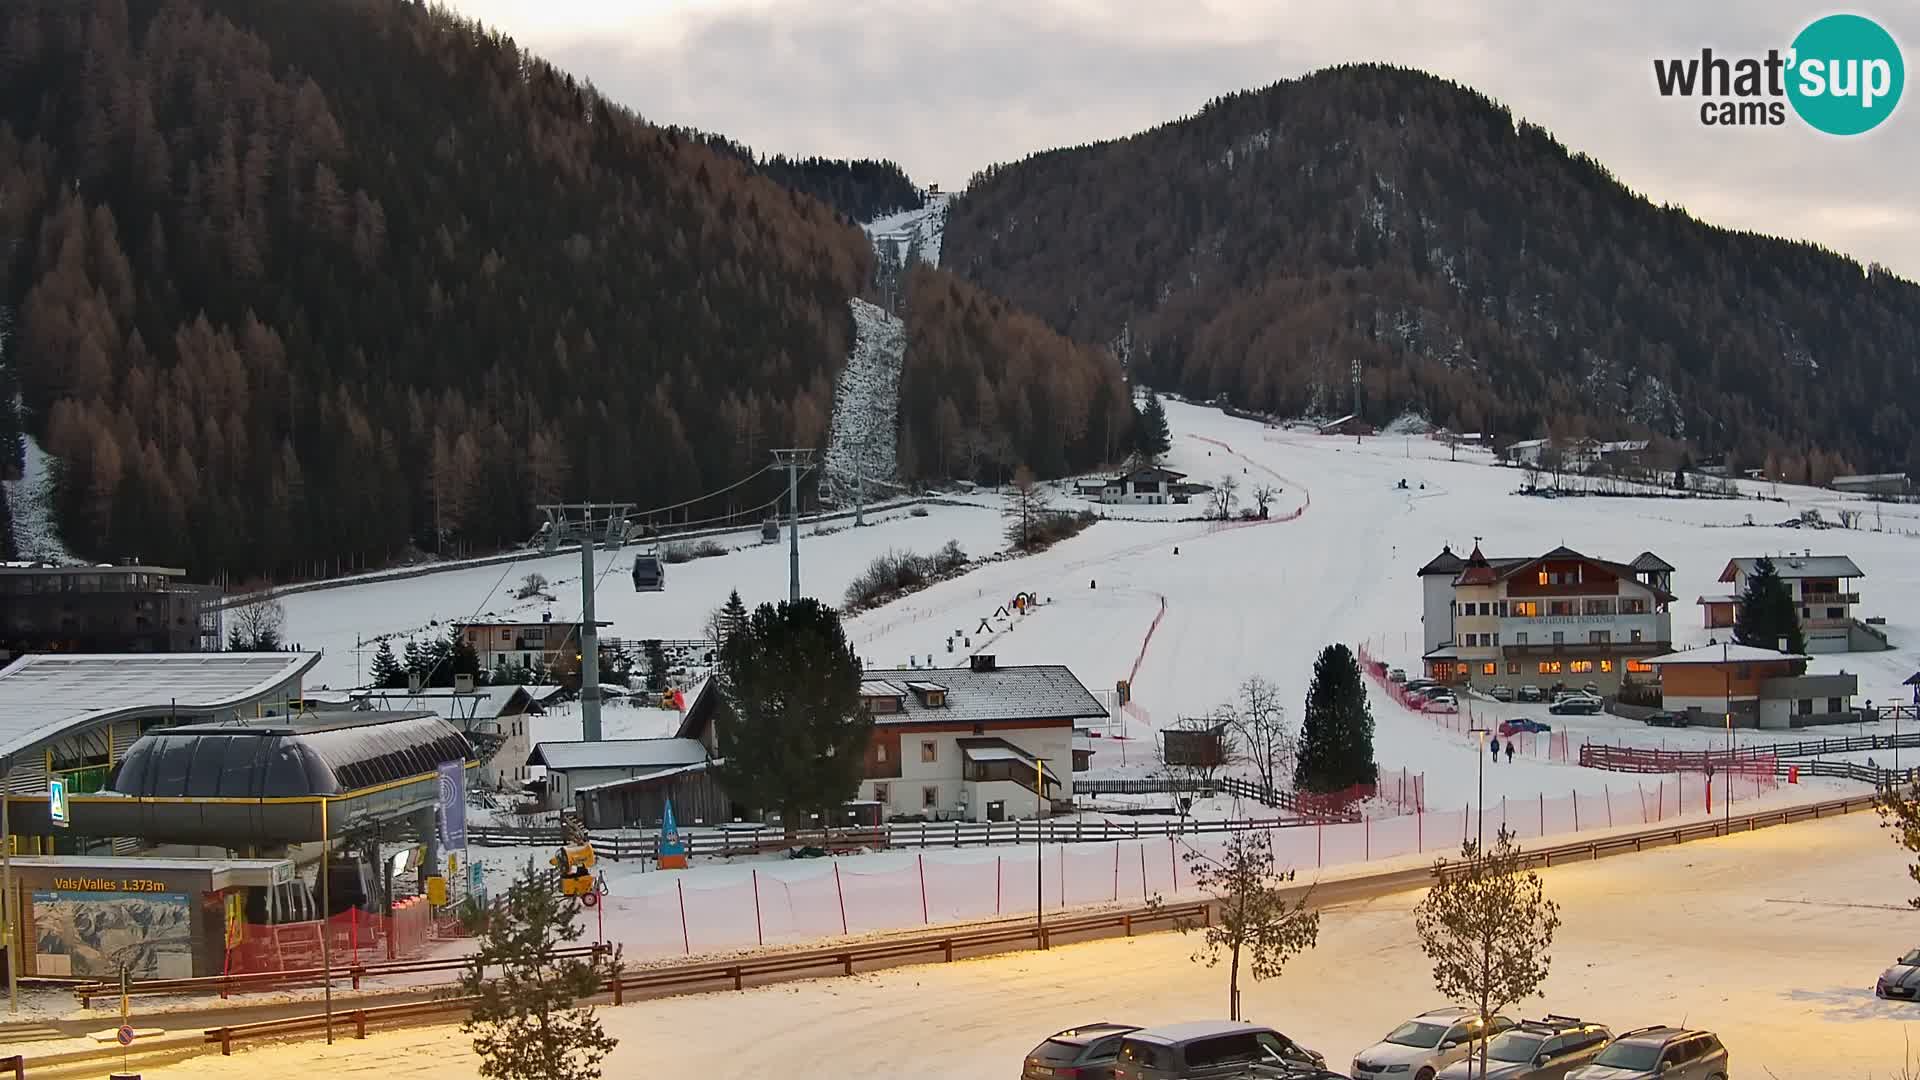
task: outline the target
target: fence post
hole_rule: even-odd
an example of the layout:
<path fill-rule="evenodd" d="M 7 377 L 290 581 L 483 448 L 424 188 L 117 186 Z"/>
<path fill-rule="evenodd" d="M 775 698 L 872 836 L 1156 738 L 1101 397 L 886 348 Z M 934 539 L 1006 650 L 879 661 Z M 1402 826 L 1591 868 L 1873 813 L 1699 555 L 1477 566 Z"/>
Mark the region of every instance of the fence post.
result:
<path fill-rule="evenodd" d="M 848 933 L 845 905 L 839 865 L 836 859 L 834 865 L 834 877 L 843 930 L 843 936 Z"/>
<path fill-rule="evenodd" d="M 1364 837 L 1363 856 L 1363 861 L 1370 861 L 1371 857 L 1370 850 L 1370 819 L 1363 819 L 1363 833 Z"/>
<path fill-rule="evenodd" d="M 919 852 L 916 856 L 923 913 L 923 925 L 930 925 L 924 868 L 924 854 Z"/>
<path fill-rule="evenodd" d="M 1143 902 L 1147 900 L 1148 896 L 1148 890 L 1147 873 L 1145 857 L 1145 847 L 1143 843 L 1139 845 L 1141 877 L 1142 887 L 1142 898 Z"/>
<path fill-rule="evenodd" d="M 1002 893 L 1001 886 L 1002 877 L 1001 873 L 1002 861 L 1002 857 L 996 854 L 996 899 L 995 912 L 996 916 L 1001 914 Z"/>
<path fill-rule="evenodd" d="M 752 872 L 752 882 L 756 922 L 756 935 L 758 944 L 764 947 L 764 935 L 760 899 L 757 881 L 757 867 Z"/>
<path fill-rule="evenodd" d="M 687 921 L 684 896 L 684 878 L 676 878 L 676 886 L 679 900 L 680 916 L 683 932 L 683 946 L 686 954 L 690 956 L 690 938 Z"/>
<path fill-rule="evenodd" d="M 1572 803 L 1575 831 L 1577 834 L 1580 830 L 1578 808 L 1578 799 L 1577 790 L 1570 793 Z"/>
<path fill-rule="evenodd" d="M 1424 851 L 1423 833 L 1423 813 L 1421 808 L 1416 806 L 1416 853 L 1420 853 Z"/>
<path fill-rule="evenodd" d="M 1173 893 L 1177 894 L 1179 890 L 1177 858 L 1173 836 L 1170 832 L 1168 836 L 1169 846 L 1170 869 Z"/>
<path fill-rule="evenodd" d="M 1540 836 L 1545 837 L 1544 812 L 1544 791 L 1539 792 L 1539 804 Z"/>
<path fill-rule="evenodd" d="M 1064 870 L 1064 854 L 1067 846 L 1062 844 L 1057 847 L 1058 856 L 1056 876 L 1059 882 L 1058 889 L 1060 901 L 1060 906 L 1064 909 L 1066 905 L 1065 897 Z"/>

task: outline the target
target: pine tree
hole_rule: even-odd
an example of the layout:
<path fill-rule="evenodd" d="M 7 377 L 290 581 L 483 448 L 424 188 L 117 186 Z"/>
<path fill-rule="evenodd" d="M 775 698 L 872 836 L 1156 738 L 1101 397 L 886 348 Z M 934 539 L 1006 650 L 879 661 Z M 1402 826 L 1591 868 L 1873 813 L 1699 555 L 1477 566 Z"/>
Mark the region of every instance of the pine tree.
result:
<path fill-rule="evenodd" d="M 619 946 L 583 957 L 555 958 L 554 952 L 581 939 L 580 900 L 560 895 L 553 874 L 536 868 L 531 859 L 520 877 L 510 887 L 501 907 L 486 914 L 470 967 L 461 974 L 462 992 L 475 998 L 470 1017 L 460 1029 L 473 1037 L 474 1051 L 482 1058 L 478 1073 L 489 1080 L 596 1080 L 602 1075 L 600 1064 L 618 1042 L 603 1030 L 591 1006 L 577 1006 L 578 999 L 593 995 L 621 970 Z"/>
<path fill-rule="evenodd" d="M 1737 619 L 1733 631 L 1734 640 L 1743 645 L 1780 651 L 1782 640 L 1786 642 L 1785 652 L 1796 654 L 1805 653 L 1805 641 L 1791 593 L 1771 559 L 1764 557 L 1757 560 L 1740 599 Z"/>
<path fill-rule="evenodd" d="M 1134 426 L 1136 451 L 1150 462 L 1156 462 L 1171 449 L 1170 429 L 1162 401 L 1156 392 L 1148 390 L 1146 402 Z"/>
<path fill-rule="evenodd" d="M 431 659 L 429 653 L 423 649 L 418 641 L 409 638 L 403 650 L 403 664 L 406 674 L 410 677 L 419 677 L 423 685 L 429 673 Z"/>
<path fill-rule="evenodd" d="M 482 670 L 477 652 L 467 640 L 459 625 L 450 628 L 447 637 L 447 661 L 445 665 L 444 685 L 452 686 L 457 675 L 471 675 L 477 685 L 485 681 L 481 678 Z"/>
<path fill-rule="evenodd" d="M 396 658 L 389 640 L 381 639 L 372 662 L 369 677 L 371 687 L 382 689 L 404 689 L 407 685 L 407 674 Z"/>
<path fill-rule="evenodd" d="M 812 814 L 828 815 L 858 790 L 872 719 L 859 700 L 860 665 L 844 635 L 837 613 L 813 598 L 759 606 L 721 652 L 721 689 L 727 713 L 718 725 L 719 779 L 736 800 L 755 807 L 779 809 L 788 831 L 798 828 Z"/>
<path fill-rule="evenodd" d="M 1373 743 L 1374 722 L 1355 656 L 1343 643 L 1326 645 L 1317 659 L 1306 700 L 1295 773 L 1295 785 L 1298 790 L 1321 793 L 1341 791 L 1355 785 L 1376 783 L 1377 775 Z"/>
<path fill-rule="evenodd" d="M 722 647 L 746 625 L 748 618 L 748 613 L 736 589 L 731 591 L 727 601 L 722 608 L 719 626 L 721 635 L 716 645 Z"/>

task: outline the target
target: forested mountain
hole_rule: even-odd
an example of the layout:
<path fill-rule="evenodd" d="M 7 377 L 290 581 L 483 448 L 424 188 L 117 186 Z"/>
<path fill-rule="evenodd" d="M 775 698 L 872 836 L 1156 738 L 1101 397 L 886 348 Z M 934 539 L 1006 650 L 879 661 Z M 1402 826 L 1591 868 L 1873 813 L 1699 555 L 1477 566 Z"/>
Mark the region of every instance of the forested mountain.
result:
<path fill-rule="evenodd" d="M 853 330 L 846 302 L 868 285 L 873 257 L 865 237 L 825 203 L 779 186 L 765 168 L 641 120 L 494 32 L 408 0 L 17 0 L 0 9 L 0 358 L 0 376 L 17 378 L 27 429 L 63 462 L 58 515 L 68 547 L 85 555 L 187 565 L 197 576 L 316 573 L 379 562 L 412 545 L 481 549 L 526 539 L 539 501 L 594 497 L 658 506 L 718 490 L 761 467 L 771 446 L 820 446 Z M 676 510 L 676 521 L 745 509 L 785 491 L 780 477 Z"/>
<path fill-rule="evenodd" d="M 1920 469 L 1920 443 L 1909 404 L 1920 390 L 1920 287 L 1813 246 L 1716 228 L 1630 193 L 1603 168 L 1477 93 L 1416 71 L 1352 65 L 1212 102 L 1196 115 L 1119 141 L 1048 152 L 982 173 L 951 207 L 942 262 L 1080 340 L 1113 343 L 1144 382 L 1259 409 L 1338 416 L 1350 409 L 1353 366 L 1361 369 L 1363 413 L 1378 423 L 1413 408 L 1442 424 L 1519 438 L 1549 433 L 1659 432 L 1758 467 L 1769 458 L 1817 478 L 1842 467 Z"/>
<path fill-rule="evenodd" d="M 925 201 L 923 192 L 894 161 L 869 159 L 789 158 L 784 155 L 762 156 L 741 142 L 719 135 L 688 129 L 675 129 L 742 160 L 756 171 L 787 188 L 807 194 L 834 207 L 855 222 L 867 222 L 898 211 L 920 207 Z"/>

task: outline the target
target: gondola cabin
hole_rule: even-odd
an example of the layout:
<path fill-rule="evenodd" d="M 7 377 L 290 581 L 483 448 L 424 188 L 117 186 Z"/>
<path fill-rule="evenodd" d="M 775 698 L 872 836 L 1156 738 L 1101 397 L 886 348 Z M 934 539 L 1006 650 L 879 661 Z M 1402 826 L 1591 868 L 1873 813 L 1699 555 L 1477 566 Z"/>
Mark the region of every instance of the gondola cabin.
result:
<path fill-rule="evenodd" d="M 632 567 L 632 579 L 636 592 L 663 591 L 665 576 L 664 562 L 656 551 L 648 551 L 636 555 Z"/>

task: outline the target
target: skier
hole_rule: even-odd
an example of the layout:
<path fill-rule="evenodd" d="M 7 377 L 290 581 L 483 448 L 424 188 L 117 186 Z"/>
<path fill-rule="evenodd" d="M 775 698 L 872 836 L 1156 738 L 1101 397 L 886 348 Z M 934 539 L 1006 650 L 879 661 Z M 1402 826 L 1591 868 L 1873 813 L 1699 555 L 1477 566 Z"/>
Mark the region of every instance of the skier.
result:
<path fill-rule="evenodd" d="M 1508 763 L 1512 763 L 1514 755 L 1516 740 L 1510 738 L 1507 743 L 1505 751 Z"/>
<path fill-rule="evenodd" d="M 1496 765 L 1499 763 L 1499 758 L 1501 746 L 1500 742 L 1497 736 L 1492 740 L 1491 747 L 1491 753 L 1493 761 Z"/>

